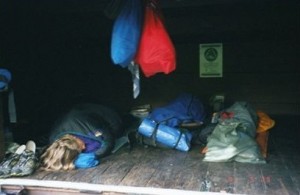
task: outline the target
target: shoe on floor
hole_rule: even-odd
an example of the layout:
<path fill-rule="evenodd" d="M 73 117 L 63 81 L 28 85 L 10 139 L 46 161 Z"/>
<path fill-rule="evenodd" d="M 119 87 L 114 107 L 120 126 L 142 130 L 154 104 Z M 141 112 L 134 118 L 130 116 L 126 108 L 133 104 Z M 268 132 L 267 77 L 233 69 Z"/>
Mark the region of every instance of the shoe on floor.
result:
<path fill-rule="evenodd" d="M 22 153 L 25 151 L 26 147 L 25 145 L 20 145 L 14 153 L 12 153 L 0 163 L 0 178 L 5 178 L 10 177 L 10 174 L 13 167 L 18 164 L 19 161 Z"/>
<path fill-rule="evenodd" d="M 26 176 L 32 174 L 35 170 L 37 166 L 38 160 L 36 156 L 36 145 L 34 141 L 30 140 L 26 143 L 26 147 L 25 149 L 20 156 L 19 162 L 14 166 L 12 167 L 10 175 L 13 176 Z"/>
<path fill-rule="evenodd" d="M 26 150 L 32 151 L 34 154 L 36 151 L 36 145 L 34 141 L 30 140 L 26 143 Z"/>
<path fill-rule="evenodd" d="M 10 143 L 7 143 L 5 154 L 8 155 L 12 153 L 15 153 L 18 148 L 20 145 L 18 143 L 12 142 L 8 142 Z"/>

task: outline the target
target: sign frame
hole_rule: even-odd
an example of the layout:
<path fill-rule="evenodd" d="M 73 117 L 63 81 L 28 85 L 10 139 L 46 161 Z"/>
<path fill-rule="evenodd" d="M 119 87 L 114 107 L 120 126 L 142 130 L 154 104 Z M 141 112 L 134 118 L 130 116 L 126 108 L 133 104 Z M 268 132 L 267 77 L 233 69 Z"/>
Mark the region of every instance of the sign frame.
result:
<path fill-rule="evenodd" d="M 221 43 L 208 43 L 204 44 L 199 44 L 199 58 L 200 62 L 199 66 L 199 71 L 200 77 L 223 77 L 223 44 Z"/>

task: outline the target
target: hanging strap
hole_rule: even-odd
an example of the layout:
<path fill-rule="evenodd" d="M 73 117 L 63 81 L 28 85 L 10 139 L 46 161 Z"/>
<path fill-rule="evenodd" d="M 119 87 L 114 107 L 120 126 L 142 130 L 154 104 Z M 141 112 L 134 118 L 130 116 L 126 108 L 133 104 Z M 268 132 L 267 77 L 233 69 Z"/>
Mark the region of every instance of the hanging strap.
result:
<path fill-rule="evenodd" d="M 182 130 L 180 129 L 179 128 L 180 134 L 176 143 L 174 147 L 173 146 L 173 150 L 174 148 L 175 150 L 178 145 L 180 141 L 183 134 Z"/>
<path fill-rule="evenodd" d="M 16 109 L 14 96 L 14 92 L 12 89 L 9 91 L 8 98 L 8 107 L 9 119 L 10 123 L 17 123 L 17 118 Z"/>
<path fill-rule="evenodd" d="M 134 61 L 132 61 L 128 66 L 128 70 L 131 72 L 133 85 L 133 95 L 134 99 L 136 99 L 140 93 L 140 76 L 139 65 L 134 63 Z"/>
<path fill-rule="evenodd" d="M 173 116 L 171 117 L 170 117 L 159 122 L 154 121 L 152 121 L 156 124 L 152 134 L 150 137 L 152 141 L 152 143 L 155 147 L 156 145 L 156 137 L 159 126 L 161 124 L 164 122 L 173 118 L 176 118 Z M 173 148 L 174 150 L 177 147 L 183 134 L 182 130 L 180 129 L 178 129 L 180 132 L 179 138 L 177 140 Z"/>
<path fill-rule="evenodd" d="M 156 124 L 152 134 L 150 137 L 152 141 L 153 146 L 156 146 L 156 137 L 158 128 L 160 124 L 161 123 L 157 123 L 154 121 Z"/>

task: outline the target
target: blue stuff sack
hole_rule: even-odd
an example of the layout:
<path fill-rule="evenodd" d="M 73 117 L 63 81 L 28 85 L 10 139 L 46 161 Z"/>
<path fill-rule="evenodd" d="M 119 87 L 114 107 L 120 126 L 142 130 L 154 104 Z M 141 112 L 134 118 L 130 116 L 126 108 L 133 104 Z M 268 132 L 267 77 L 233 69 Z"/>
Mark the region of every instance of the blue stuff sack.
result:
<path fill-rule="evenodd" d="M 138 133 L 148 138 L 152 138 L 156 143 L 156 141 L 164 146 L 186 152 L 190 150 L 191 144 L 192 135 L 190 132 L 181 130 L 173 127 L 168 126 L 164 124 L 159 124 L 152 120 L 148 118 L 144 118 L 142 122 L 138 129 Z"/>
<path fill-rule="evenodd" d="M 75 158 L 74 164 L 76 168 L 90 168 L 98 165 L 100 162 L 97 158 L 95 154 L 91 152 L 89 153 L 80 153 L 76 159 Z"/>
<path fill-rule="evenodd" d="M 116 19 L 114 23 L 112 32 L 111 49 L 111 56 L 113 63 L 122 66 L 123 68 L 127 67 L 134 58 L 135 57 L 138 46 L 141 33 L 142 19 L 143 18 L 142 11 L 142 0 L 127 0 L 119 15 Z"/>

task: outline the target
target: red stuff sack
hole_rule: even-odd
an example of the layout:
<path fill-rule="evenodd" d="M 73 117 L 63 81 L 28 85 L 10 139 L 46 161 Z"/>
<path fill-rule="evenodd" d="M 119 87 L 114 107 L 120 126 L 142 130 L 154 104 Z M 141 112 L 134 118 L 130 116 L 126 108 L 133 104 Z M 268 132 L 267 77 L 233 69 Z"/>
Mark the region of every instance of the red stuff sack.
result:
<path fill-rule="evenodd" d="M 148 0 L 146 7 L 143 28 L 139 45 L 135 59 L 135 62 L 140 65 L 141 69 L 146 77 L 149 77 L 161 72 L 167 74 L 175 70 L 176 66 L 176 54 L 175 49 L 162 21 L 161 14 L 157 6 L 156 0 Z"/>

